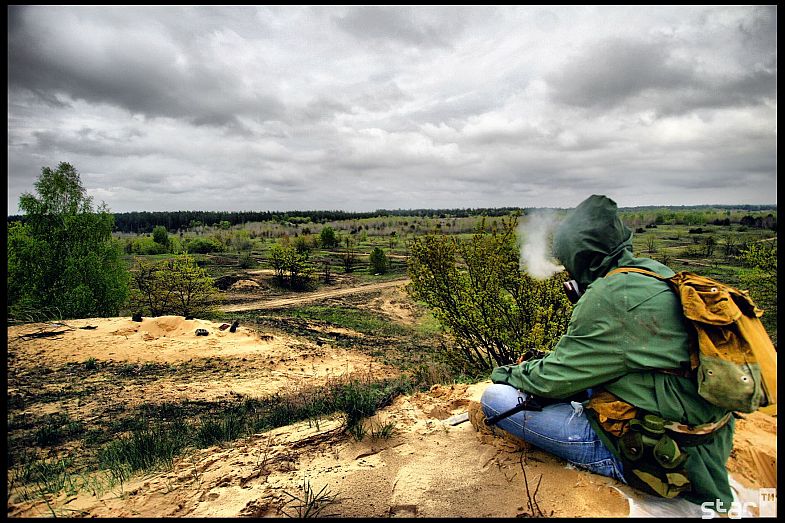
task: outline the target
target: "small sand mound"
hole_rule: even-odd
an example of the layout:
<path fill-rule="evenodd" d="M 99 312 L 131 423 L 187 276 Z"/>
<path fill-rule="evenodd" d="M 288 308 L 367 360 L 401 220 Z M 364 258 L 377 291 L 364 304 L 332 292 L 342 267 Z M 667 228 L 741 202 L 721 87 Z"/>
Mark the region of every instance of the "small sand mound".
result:
<path fill-rule="evenodd" d="M 245 291 L 256 290 L 260 288 L 260 284 L 253 280 L 243 279 L 245 280 L 238 280 L 228 288 L 234 291 Z"/>
<path fill-rule="evenodd" d="M 46 324 L 29 324 L 8 328 L 9 346 L 34 352 L 40 364 L 55 365 L 64 362 L 81 362 L 91 357 L 98 360 L 167 362 L 173 363 L 201 357 L 228 356 L 239 357 L 275 353 L 287 351 L 287 344 L 290 340 L 278 339 L 241 324 L 234 334 L 228 329 L 220 330 L 221 323 L 200 319 L 186 319 L 181 316 L 162 316 L 158 317 L 144 317 L 140 323 L 128 317 L 99 318 L 66 322 L 67 327 L 56 327 L 64 332 L 57 336 L 22 342 L 22 337 L 27 334 L 54 328 Z M 197 329 L 206 329 L 208 336 L 196 336 Z M 85 330 L 81 329 L 83 323 L 90 325 L 95 329 Z"/>
<path fill-rule="evenodd" d="M 208 331 L 208 336 L 213 334 L 223 336 L 228 332 L 221 331 L 218 324 L 207 320 L 195 319 L 186 319 L 181 316 L 159 316 L 161 317 L 143 318 L 136 332 L 142 335 L 146 340 L 156 339 L 164 337 L 189 339 L 196 335 L 196 329 L 204 329 Z M 253 333 L 246 329 L 240 329 L 235 333 L 231 333 L 235 341 L 242 341 L 241 338 L 255 338 Z"/>

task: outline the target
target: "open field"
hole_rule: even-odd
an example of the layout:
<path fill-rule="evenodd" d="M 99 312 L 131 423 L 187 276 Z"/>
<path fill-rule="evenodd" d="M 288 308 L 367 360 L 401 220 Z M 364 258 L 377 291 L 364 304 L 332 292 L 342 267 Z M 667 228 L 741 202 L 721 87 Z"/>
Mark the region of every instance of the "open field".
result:
<path fill-rule="evenodd" d="M 211 276 L 218 279 L 225 298 L 224 309 L 252 306 L 270 307 L 261 303 L 275 297 L 286 299 L 289 291 L 275 280 L 270 257 L 271 247 L 280 242 L 299 246 L 308 254 L 305 265 L 311 272 L 307 290 L 313 292 L 331 291 L 364 283 L 373 284 L 406 278 L 406 261 L 409 255 L 408 241 L 425 234 L 444 234 L 460 239 L 470 237 L 482 220 L 489 227 L 500 222 L 501 216 L 454 216 L 435 214 L 431 216 L 388 216 L 317 223 L 294 218 L 292 222 L 268 222 L 219 227 L 200 226 L 171 237 L 181 246 L 187 244 L 190 238 L 212 239 L 224 251 L 194 255 Z M 769 245 L 776 244 L 776 209 L 758 211 L 711 209 L 703 211 L 669 212 L 665 210 L 620 211 L 623 222 L 634 231 L 633 246 L 635 255 L 655 258 L 677 271 L 686 270 L 715 278 L 727 284 L 749 291 L 760 307 L 766 311 L 762 320 L 775 343 L 777 339 L 776 298 L 753 270 L 743 264 L 740 254 L 745 247 L 756 244 Z M 368 255 L 376 248 L 382 249 L 388 258 L 387 272 L 378 275 L 371 268 Z M 338 235 L 340 245 L 328 249 L 320 245 L 319 234 L 326 227 L 332 227 Z M 172 254 L 147 255 L 130 254 L 126 257 L 129 268 L 138 260 L 161 260 Z M 131 241 L 147 236 L 120 234 L 119 238 L 129 246 Z M 517 219 L 523 224 L 528 219 L 524 216 Z"/>
<path fill-rule="evenodd" d="M 536 448 L 523 452 L 503 439 L 476 432 L 469 423 L 452 426 L 443 421 L 475 404 L 488 381 L 474 382 L 451 371 L 439 357 L 439 348 L 450 343 L 426 309 L 406 294 L 405 241 L 390 248 L 390 236 L 367 234 L 352 272 L 341 270 L 341 251 L 313 248 L 311 260 L 330 259 L 335 265 L 328 284 L 316 272 L 310 288 L 295 292 L 280 286 L 268 264 L 270 238 L 253 246 L 254 267 L 238 266 L 238 251 L 198 255 L 200 262 L 223 286 L 217 312 L 190 320 L 170 315 L 133 322 L 129 315 L 8 326 L 8 516 L 162 517 L 176 516 L 296 516 L 307 491 L 317 498 L 309 508 L 345 517 L 509 517 L 541 514 L 566 517 L 627 515 L 630 507 L 619 491 L 636 495 L 612 480 L 578 470 Z M 688 232 L 696 226 L 661 224 L 634 235 L 635 253 L 660 259 L 676 270 L 687 269 L 741 286 L 748 272 L 722 243 L 770 241 L 775 231 L 703 225 L 702 232 Z M 727 468 L 743 486 L 755 488 L 776 485 L 776 417 L 757 412 L 737 421 L 735 447 Z M 367 255 L 375 246 L 386 246 L 393 264 L 384 276 L 369 272 Z M 713 251 L 706 250 L 707 236 L 718 238 Z M 460 217 L 450 228 L 465 236 Z M 776 343 L 776 313 L 768 329 Z M 537 508 L 528 505 L 538 483 Z M 235 333 L 224 327 L 236 320 L 240 323 Z M 195 336 L 197 327 L 207 329 L 208 336 Z M 433 220 L 422 226 L 430 231 L 436 228 Z"/>
<path fill-rule="evenodd" d="M 561 461 L 533 448 L 523 454 L 505 440 L 476 432 L 469 423 L 449 427 L 442 421 L 475 403 L 487 382 L 472 384 L 449 383 L 448 377 L 421 372 L 415 380 L 394 380 L 416 374 L 417 362 L 432 373 L 436 367 L 428 357 L 428 343 L 438 343 L 440 336 L 423 309 L 409 300 L 399 285 L 365 293 L 333 297 L 304 306 L 242 315 L 236 333 L 220 329 L 222 322 L 169 316 L 134 322 L 128 317 L 68 321 L 61 324 L 30 324 L 9 328 L 9 459 L 12 465 L 8 516 L 270 516 L 295 515 L 304 488 L 334 496 L 322 513 L 353 517 L 420 516 L 472 516 L 509 517 L 529 513 L 523 464 L 532 493 L 539 480 L 538 509 L 555 516 L 625 516 L 629 506 L 616 488 L 634 495 L 612 480 L 567 467 Z M 776 418 L 758 413 L 738 422 L 737 447 L 728 467 L 744 486 L 759 488 L 776 465 Z M 387 398 L 363 424 L 364 435 L 361 440 L 342 430 L 347 414 L 339 410 L 311 409 L 327 390 L 354 380 L 367 395 L 374 385 L 388 386 Z M 158 456 L 129 471 L 140 453 Z M 209 330 L 207 338 L 193 335 L 197 326 Z M 187 444 L 172 447 L 174 437 Z"/>

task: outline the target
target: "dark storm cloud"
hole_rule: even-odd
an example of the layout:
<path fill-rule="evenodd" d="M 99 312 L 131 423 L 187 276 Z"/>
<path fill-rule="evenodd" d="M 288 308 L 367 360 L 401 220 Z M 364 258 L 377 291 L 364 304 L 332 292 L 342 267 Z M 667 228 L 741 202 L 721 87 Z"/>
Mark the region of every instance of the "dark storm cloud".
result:
<path fill-rule="evenodd" d="M 238 127 L 237 116 L 247 114 L 260 121 L 281 117 L 285 107 L 276 96 L 268 93 L 243 90 L 241 71 L 228 70 L 215 63 L 206 51 L 201 51 L 192 43 L 189 49 L 163 33 L 155 33 L 156 22 L 150 26 L 132 18 L 124 20 L 122 10 L 98 11 L 99 15 L 110 14 L 108 23 L 115 23 L 117 27 L 106 27 L 90 22 L 85 11 L 75 8 L 63 11 L 74 23 L 57 28 L 55 16 L 57 8 L 42 15 L 39 7 L 14 8 L 9 21 L 8 52 L 9 90 L 25 89 L 37 94 L 45 101 L 55 104 L 61 95 L 90 102 L 111 104 L 150 117 L 163 116 L 188 120 L 197 125 L 226 125 Z M 128 38 L 112 38 L 113 29 L 120 35 Z M 193 39 L 206 36 L 198 32 Z"/>
<path fill-rule="evenodd" d="M 679 114 L 684 114 L 697 109 L 732 107 L 741 107 L 763 103 L 767 100 L 776 101 L 777 87 L 777 73 L 769 71 L 760 70 L 732 78 L 725 78 L 712 83 L 697 79 L 692 85 L 661 92 L 647 104 L 651 107 L 656 107 L 660 115 Z"/>
<path fill-rule="evenodd" d="M 741 41 L 747 50 L 757 54 L 762 54 L 768 56 L 773 56 L 776 65 L 777 33 L 777 6 L 760 6 L 754 7 L 749 17 L 740 21 L 737 26 L 738 30 L 742 35 Z"/>
<path fill-rule="evenodd" d="M 40 150 L 66 151 L 70 154 L 98 156 L 118 156 L 123 157 L 152 154 L 149 148 L 140 146 L 133 143 L 134 139 L 143 136 L 143 132 L 133 129 L 113 134 L 85 127 L 75 132 L 70 133 L 46 131 L 35 131 L 31 134 L 36 138 L 35 147 Z"/>
<path fill-rule="evenodd" d="M 553 96 L 556 101 L 575 106 L 588 107 L 611 108 L 648 89 L 672 89 L 691 85 L 694 80 L 692 72 L 685 64 L 671 63 L 666 49 L 659 45 L 652 43 L 619 39 L 610 39 L 599 43 L 570 58 L 561 70 L 549 76 L 548 82 L 553 90 Z"/>
<path fill-rule="evenodd" d="M 338 27 L 361 40 L 372 41 L 377 40 L 389 40 L 420 47 L 449 47 L 450 43 L 445 37 L 443 29 L 445 24 L 436 25 L 418 20 L 417 12 L 410 8 L 401 8 L 389 6 L 361 6 L 350 9 L 347 13 L 333 18 Z"/>
<path fill-rule="evenodd" d="M 549 75 L 547 79 L 555 102 L 591 109 L 606 110 L 621 107 L 636 110 L 655 110 L 660 115 L 683 114 L 695 109 L 731 107 L 758 104 L 777 97 L 776 53 L 773 70 L 754 67 L 741 72 L 709 73 L 700 70 L 697 64 L 673 57 L 678 54 L 664 42 L 646 42 L 635 40 L 612 39 L 600 42 L 571 57 L 562 69 Z"/>
<path fill-rule="evenodd" d="M 8 49 L 8 203 L 14 210 L 20 193 L 31 189 L 42 168 L 66 160 L 76 165 L 89 192 L 115 211 L 193 209 L 211 210 L 332 208 L 353 209 L 520 205 L 571 206 L 590 193 L 613 193 L 619 204 L 776 203 L 777 99 L 776 7 L 642 7 L 416 6 L 29 6 L 9 8 Z"/>

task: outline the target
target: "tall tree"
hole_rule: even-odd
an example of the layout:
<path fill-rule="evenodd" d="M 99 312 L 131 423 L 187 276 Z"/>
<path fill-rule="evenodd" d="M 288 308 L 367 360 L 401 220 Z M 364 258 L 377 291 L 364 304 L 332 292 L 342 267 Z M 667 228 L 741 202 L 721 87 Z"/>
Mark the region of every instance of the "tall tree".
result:
<path fill-rule="evenodd" d="M 21 196 L 19 206 L 26 216 L 24 223 L 10 224 L 8 232 L 8 263 L 7 302 L 9 315 L 14 319 L 31 321 L 47 319 L 107 316 L 117 315 L 127 298 L 129 275 L 121 259 L 121 249 L 111 236 L 115 218 L 103 204 L 94 212 L 91 197 L 87 196 L 76 168 L 62 161 L 55 170 L 45 166 L 35 186 L 37 194 L 25 193 Z"/>

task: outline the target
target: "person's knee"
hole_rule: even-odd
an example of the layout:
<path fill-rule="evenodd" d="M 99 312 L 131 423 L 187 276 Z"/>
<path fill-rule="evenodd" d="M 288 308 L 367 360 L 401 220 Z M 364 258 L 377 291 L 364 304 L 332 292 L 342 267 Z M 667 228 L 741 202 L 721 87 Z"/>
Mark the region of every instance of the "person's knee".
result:
<path fill-rule="evenodd" d="M 483 392 L 480 402 L 486 415 L 490 415 L 488 410 L 492 410 L 490 414 L 494 414 L 510 408 L 517 404 L 518 398 L 523 393 L 511 386 L 503 384 L 490 384 Z"/>

